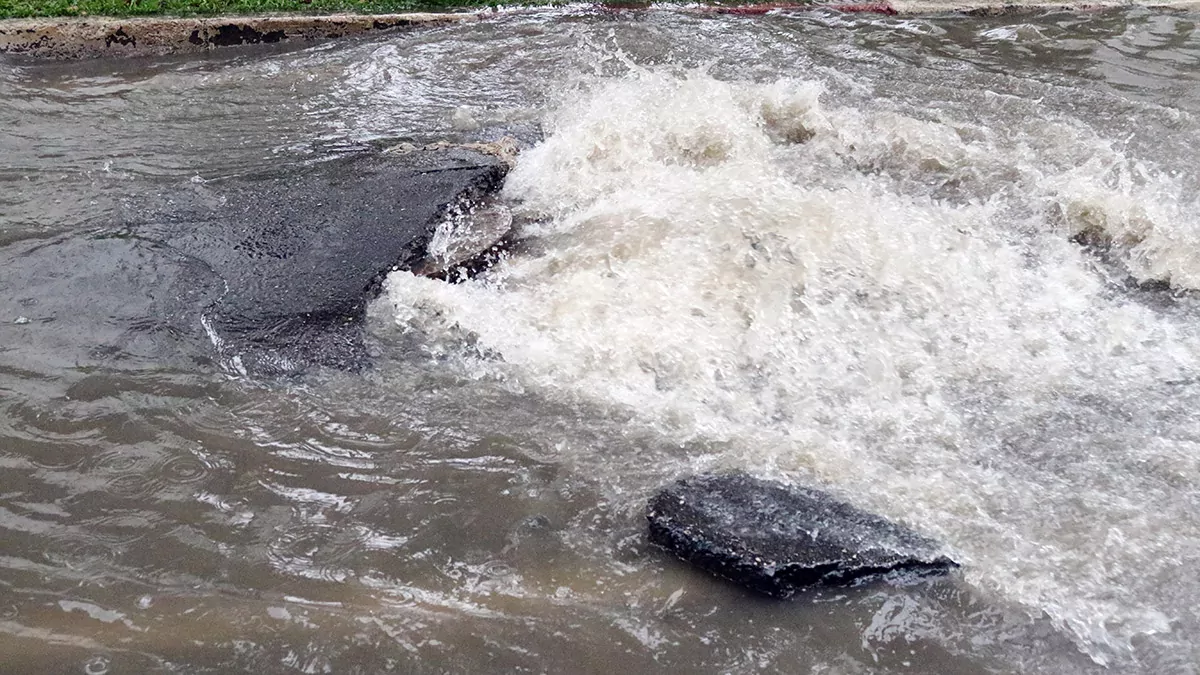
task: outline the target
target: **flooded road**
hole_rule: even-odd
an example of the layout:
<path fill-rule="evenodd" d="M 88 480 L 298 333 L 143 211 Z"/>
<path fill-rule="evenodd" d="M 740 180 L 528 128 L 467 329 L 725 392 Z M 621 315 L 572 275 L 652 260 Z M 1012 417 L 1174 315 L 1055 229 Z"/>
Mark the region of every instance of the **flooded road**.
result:
<path fill-rule="evenodd" d="M 61 275 L 81 280 L 72 313 L 51 316 L 7 276 L 0 336 L 0 671 L 19 673 L 689 672 L 1194 673 L 1200 658 L 1200 425 L 1192 411 L 1200 401 L 1200 173 L 1200 44 L 1193 14 L 1141 9 L 984 19 L 891 17 L 812 11 L 747 17 L 562 8 L 365 41 L 187 58 L 69 64 L 0 61 L 0 267 L 47 242 L 93 238 L 177 187 L 338 156 L 375 143 L 517 139 L 524 147 L 502 193 L 522 241 L 498 267 L 459 285 L 393 272 L 369 317 L 373 369 L 271 379 L 240 376 L 203 349 L 180 349 L 148 330 L 118 333 L 88 298 L 98 261 L 63 255 Z M 946 580 L 816 591 L 784 603 L 757 597 L 686 568 L 646 543 L 642 506 L 655 487 L 702 469 L 735 469 L 816 486 L 944 541 L 964 568 Z"/>

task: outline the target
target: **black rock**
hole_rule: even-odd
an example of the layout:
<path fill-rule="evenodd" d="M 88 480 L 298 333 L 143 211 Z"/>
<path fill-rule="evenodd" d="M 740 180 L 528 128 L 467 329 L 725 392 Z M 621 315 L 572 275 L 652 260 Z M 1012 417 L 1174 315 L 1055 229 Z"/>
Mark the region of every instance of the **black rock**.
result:
<path fill-rule="evenodd" d="M 958 564 L 941 554 L 939 544 L 907 528 L 861 510 L 818 490 L 788 486 L 738 473 L 687 477 L 661 490 L 650 500 L 647 510 L 651 540 L 681 558 L 723 578 L 775 597 L 789 598 L 797 589 L 816 584 L 846 584 L 896 571 L 926 574 L 947 572 Z"/>

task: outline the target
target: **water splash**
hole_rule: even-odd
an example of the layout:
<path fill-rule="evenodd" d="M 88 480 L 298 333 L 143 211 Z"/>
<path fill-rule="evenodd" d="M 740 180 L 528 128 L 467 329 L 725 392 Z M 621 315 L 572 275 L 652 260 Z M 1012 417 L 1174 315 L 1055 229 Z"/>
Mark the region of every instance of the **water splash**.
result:
<path fill-rule="evenodd" d="M 1135 636 L 1179 630 L 1189 610 L 1177 599 L 1197 590 L 1176 565 L 1200 557 L 1194 506 L 1163 481 L 1160 463 L 1189 457 L 1199 428 L 1179 411 L 1180 383 L 1200 366 L 1200 337 L 1191 323 L 1113 289 L 1092 255 L 1071 238 L 1093 227 L 1112 239 L 1129 274 L 1192 288 L 1200 276 L 1195 207 L 1179 199 L 1176 179 L 1125 157 L 1115 142 L 1068 118 L 1037 119 L 1012 129 L 992 130 L 964 120 L 919 118 L 885 105 L 825 105 L 820 81 L 783 79 L 765 83 L 723 81 L 701 71 L 634 68 L 625 76 L 592 79 L 547 119 L 548 139 L 521 156 L 505 187 L 531 251 L 469 283 L 450 285 L 397 272 L 387 281 L 398 324 L 461 358 L 458 366 L 476 375 L 505 379 L 549 398 L 631 412 L 678 442 L 719 442 L 722 464 L 809 476 L 876 510 L 936 534 L 958 550 L 974 585 L 1053 619 L 1099 664 L 1132 657 Z M 1200 475 L 1186 460 L 1170 464 L 1181 485 L 1193 485 Z"/>

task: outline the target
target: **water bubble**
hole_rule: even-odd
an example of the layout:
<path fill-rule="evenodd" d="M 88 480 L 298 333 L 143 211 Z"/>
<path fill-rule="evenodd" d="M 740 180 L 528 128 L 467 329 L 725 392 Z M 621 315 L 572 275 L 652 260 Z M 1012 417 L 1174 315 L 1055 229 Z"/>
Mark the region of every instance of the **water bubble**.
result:
<path fill-rule="evenodd" d="M 111 664 L 110 659 L 104 656 L 95 656 L 84 664 L 84 672 L 88 675 L 104 675 L 109 672 Z"/>
<path fill-rule="evenodd" d="M 390 605 L 412 605 L 417 603 L 417 595 L 411 588 L 403 587 L 388 589 L 386 597 Z"/>
<path fill-rule="evenodd" d="M 499 560 L 493 560 L 485 563 L 482 567 L 481 571 L 484 576 L 492 578 L 500 578 L 512 575 L 515 571 L 513 567 L 507 563 Z"/>

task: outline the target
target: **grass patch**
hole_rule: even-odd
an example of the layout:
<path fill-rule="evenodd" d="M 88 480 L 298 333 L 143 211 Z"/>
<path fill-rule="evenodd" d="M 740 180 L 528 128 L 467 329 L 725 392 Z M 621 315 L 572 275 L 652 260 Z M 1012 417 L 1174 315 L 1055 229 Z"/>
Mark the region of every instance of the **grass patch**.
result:
<path fill-rule="evenodd" d="M 313 14 L 342 13 L 389 13 L 419 11 L 432 11 L 490 6 L 500 4 L 497 0 L 0 0 L 0 18 L 62 17 L 71 16 L 202 16 L 228 14 L 296 13 Z"/>

